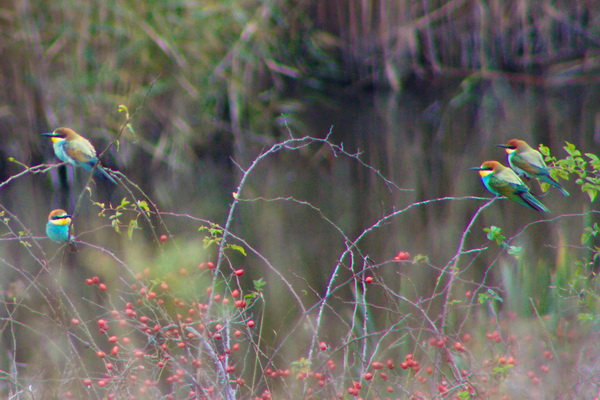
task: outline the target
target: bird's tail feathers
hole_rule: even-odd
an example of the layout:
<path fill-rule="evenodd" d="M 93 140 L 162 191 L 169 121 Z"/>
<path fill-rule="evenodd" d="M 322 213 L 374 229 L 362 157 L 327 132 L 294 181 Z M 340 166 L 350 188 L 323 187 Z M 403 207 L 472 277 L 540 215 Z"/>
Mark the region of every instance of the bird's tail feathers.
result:
<path fill-rule="evenodd" d="M 94 171 L 94 175 L 99 178 L 105 181 L 109 181 L 113 183 L 113 184 L 117 184 L 117 183 L 112 176 L 108 173 L 106 169 L 100 165 L 98 165 Z"/>
<path fill-rule="evenodd" d="M 566 197 L 570 196 L 570 193 L 563 188 L 556 180 L 549 175 L 544 176 L 547 179 L 543 179 L 541 180 L 549 184 L 559 190 L 562 195 Z"/>
<path fill-rule="evenodd" d="M 530 193 L 528 192 L 523 192 L 520 196 L 523 201 L 529 206 L 537 211 L 550 212 L 550 210 L 545 206 Z"/>

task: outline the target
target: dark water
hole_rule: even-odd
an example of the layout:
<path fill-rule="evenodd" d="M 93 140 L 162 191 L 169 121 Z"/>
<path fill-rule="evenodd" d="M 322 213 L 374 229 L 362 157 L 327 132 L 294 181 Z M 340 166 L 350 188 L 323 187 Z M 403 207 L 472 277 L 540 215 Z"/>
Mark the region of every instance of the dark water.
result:
<path fill-rule="evenodd" d="M 285 152 L 266 160 L 250 180 L 244 197 L 289 198 L 310 203 L 321 212 L 289 200 L 274 202 L 259 201 L 245 204 L 236 228 L 252 241 L 295 288 L 303 288 L 305 304 L 310 306 L 325 294 L 328 282 L 346 247 L 346 240 L 361 239 L 353 258 L 343 257 L 342 276 L 361 270 L 366 256 L 376 263 L 389 262 L 398 251 L 426 255 L 431 263 L 430 267 L 385 265 L 376 272 L 390 288 L 414 299 L 427 297 L 435 287 L 439 271 L 451 263 L 467 226 L 485 200 L 472 197 L 489 197 L 476 172 L 467 170 L 487 160 L 498 160 L 507 164 L 505 151 L 495 146 L 515 137 L 525 140 L 535 147 L 543 142 L 559 159 L 568 155 L 562 148 L 567 140 L 585 152 L 598 153 L 600 149 L 597 124 L 599 105 L 596 87 L 569 86 L 550 88 L 522 85 L 498 80 L 482 83 L 466 93 L 456 84 L 422 88 L 397 95 L 389 93 L 371 93 L 354 96 L 340 95 L 325 106 L 307 107 L 302 120 L 306 128 L 292 134 L 322 137 L 331 131 L 331 138 L 350 153 L 360 152 L 360 162 L 352 157 L 334 156 L 325 146 L 315 145 L 303 152 Z M 502 287 L 501 264 L 514 269 L 524 261 L 532 268 L 541 270 L 531 275 L 541 286 L 534 290 L 547 291 L 548 283 L 561 262 L 570 265 L 590 255 L 584 251 L 567 252 L 568 246 L 579 246 L 583 227 L 591 221 L 579 215 L 595 207 L 572 181 L 564 185 L 573 195 L 567 199 L 554 190 L 545 195 L 536 183 L 530 182 L 532 189 L 551 210 L 552 214 L 544 215 L 505 200 L 497 201 L 478 216 L 465 239 L 465 250 L 490 246 L 488 250 L 460 257 L 457 267 L 468 271 L 461 276 L 472 283 L 485 282 L 493 287 Z M 269 318 L 294 321 L 297 316 L 284 301 L 289 296 L 288 289 L 266 270 L 257 267 L 257 274 L 268 278 L 267 297 L 278 299 L 276 304 L 267 304 Z M 519 261 L 488 240 L 483 228 L 498 225 L 507 238 L 515 237 L 511 244 L 523 248 Z M 348 285 L 341 290 L 334 307 L 341 322 L 349 306 L 343 300 L 351 297 L 352 287 Z M 419 205 L 388 219 L 393 212 L 430 199 L 428 204 Z M 556 221 L 531 224 L 535 221 L 559 217 Z M 528 307 L 526 303 L 514 302 L 519 311 Z M 371 300 L 386 303 L 385 294 Z M 340 337 L 333 324 L 330 337 Z M 372 229 L 375 223 L 385 218 L 385 223 Z M 431 312 L 434 316 L 438 309 L 432 304 Z M 378 173 L 395 184 L 386 183 Z"/>
<path fill-rule="evenodd" d="M 516 136 L 535 146 L 544 142 L 557 157 L 564 157 L 564 140 L 572 142 L 584 152 L 600 154 L 598 86 L 569 86 L 555 87 L 525 86 L 500 79 L 478 84 L 465 92 L 455 83 L 415 88 L 399 94 L 375 92 L 355 94 L 341 92 L 325 102 L 307 104 L 290 132 L 294 137 L 309 136 L 323 138 L 331 131 L 330 139 L 348 154 L 335 153 L 321 141 L 294 150 L 283 150 L 262 160 L 247 178 L 231 229 L 264 257 L 231 255 L 226 265 L 246 268 L 241 285 L 251 291 L 253 280 L 264 278 L 264 337 L 271 349 L 292 339 L 300 341 L 278 350 L 277 356 L 291 361 L 305 355 L 321 297 L 329 293 L 326 323 L 321 323 L 321 337 L 334 341 L 348 334 L 357 289 L 350 278 L 372 263 L 379 267 L 371 270 L 386 290 L 368 295 L 370 303 L 387 307 L 403 306 L 389 294 L 400 293 L 413 301 L 430 296 L 440 271 L 452 263 L 464 232 L 478 209 L 490 196 L 481 185 L 477 172 L 467 170 L 493 158 L 506 163 L 504 151 L 494 146 Z M 65 256 L 44 239 L 29 250 L 13 239 L 0 242 L 4 291 L 11 282 L 53 282 L 80 306 L 82 315 L 93 315 L 118 303 L 117 296 L 109 299 L 81 285 L 86 277 L 98 274 L 113 287 L 128 288 L 133 275 L 147 268 L 165 276 L 215 257 L 214 250 L 202 248 L 201 218 L 223 224 L 241 174 L 237 167 L 209 160 L 180 171 L 156 170 L 156 180 L 138 182 L 163 213 L 163 222 L 152 220 L 156 234 L 171 232 L 174 238 L 162 252 L 152 239 L 153 234 L 144 218 L 139 218 L 140 231 L 135 232 L 133 241 L 114 232 L 107 217 L 98 216 L 100 208 L 91 204 L 90 195 L 84 195 L 75 224 L 81 240 L 91 244 L 81 246 L 79 253 Z M 586 256 L 586 252 L 569 248 L 579 246 L 582 230 L 591 220 L 578 215 L 595 207 L 572 181 L 564 185 L 573 195 L 567 199 L 554 190 L 544 196 L 534 182 L 530 186 L 553 213 L 545 216 L 505 200 L 496 201 L 477 217 L 464 241 L 464 250 L 489 247 L 486 251 L 463 255 L 456 264 L 466 289 L 485 281 L 490 287 L 502 287 L 502 277 L 498 265 L 514 265 L 518 263 L 486 238 L 482 228 L 497 225 L 514 245 L 523 247 L 523 257 L 533 266 L 545 266 L 544 280 L 567 259 L 570 264 Z M 16 217 L 6 223 L 16 234 L 27 229 L 41 240 L 48 212 L 58 201 L 50 180 L 41 175 L 27 175 L 2 188 L 0 202 Z M 92 187 L 92 200 L 115 205 L 132 194 L 100 183 Z M 201 279 L 178 281 L 176 288 L 185 296 L 203 292 L 209 283 Z M 251 144 L 237 149 L 242 168 L 268 146 Z M 426 256 L 430 262 L 422 264 L 388 262 L 401 250 Z M 43 298 L 41 311 L 54 310 L 53 290 L 30 289 L 32 299 Z M 375 313 L 371 321 L 381 328 L 397 317 L 395 313 Z M 434 318 L 440 310 L 434 300 L 426 308 Z M 75 194 L 80 195 L 82 174 L 75 176 Z M 528 225 L 534 221 L 558 217 L 556 221 Z M 126 224 L 136 215 L 130 212 L 121 217 Z M 140 166 L 128 165 L 123 168 L 126 174 Z"/>

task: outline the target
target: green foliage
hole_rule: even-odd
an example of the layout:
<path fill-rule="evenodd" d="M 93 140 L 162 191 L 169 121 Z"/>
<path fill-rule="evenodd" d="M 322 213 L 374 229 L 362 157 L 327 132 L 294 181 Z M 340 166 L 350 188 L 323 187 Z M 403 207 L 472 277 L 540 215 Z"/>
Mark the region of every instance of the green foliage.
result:
<path fill-rule="evenodd" d="M 492 375 L 497 377 L 506 378 L 509 372 L 514 366 L 513 364 L 505 364 L 495 367 L 492 371 Z"/>
<path fill-rule="evenodd" d="M 411 261 L 415 264 L 428 264 L 430 261 L 428 255 L 418 254 L 413 258 L 413 261 Z"/>
<path fill-rule="evenodd" d="M 488 289 L 486 292 L 482 293 L 478 293 L 478 303 L 481 304 L 491 303 L 498 302 L 502 302 L 504 301 L 500 295 L 495 291 L 492 289 Z"/>
<path fill-rule="evenodd" d="M 600 226 L 598 223 L 594 223 L 593 226 L 589 226 L 584 228 L 584 232 L 581 237 L 581 244 L 586 244 L 593 238 L 597 236 L 600 231 Z"/>
<path fill-rule="evenodd" d="M 506 241 L 506 237 L 502 233 L 502 229 L 495 226 L 491 226 L 490 228 L 486 228 L 482 229 L 487 233 L 487 238 L 491 241 L 495 241 L 499 245 L 500 245 L 507 250 L 508 254 L 514 255 L 518 255 L 522 251 L 522 247 L 509 245 Z"/>
<path fill-rule="evenodd" d="M 567 142 L 563 149 L 567 152 L 568 156 L 563 159 L 558 159 L 550 154 L 549 148 L 543 145 L 538 146 L 540 151 L 548 165 L 552 167 L 550 171 L 551 175 L 554 179 L 560 179 L 569 180 L 572 174 L 577 175 L 576 183 L 581 186 L 581 190 L 588 195 L 591 203 L 595 200 L 600 189 L 600 158 L 594 154 L 590 153 L 582 154 L 573 143 Z"/>
<path fill-rule="evenodd" d="M 262 296 L 264 288 L 266 285 L 266 280 L 265 282 L 263 278 L 261 278 L 257 280 L 253 280 L 254 290 L 246 295 L 245 298 L 250 299 L 254 299 Z"/>
<path fill-rule="evenodd" d="M 121 228 L 125 226 L 127 229 L 127 234 L 130 240 L 132 239 L 134 231 L 139 229 L 139 218 L 143 215 L 149 217 L 151 213 L 147 200 L 137 200 L 133 203 L 124 197 L 119 205 L 112 207 L 112 205 L 106 206 L 105 203 L 96 202 L 92 203 L 100 208 L 99 216 L 106 217 L 107 215 L 112 227 L 117 233 L 121 233 Z M 133 215 L 127 224 L 122 221 L 122 217 L 126 214 Z"/>
<path fill-rule="evenodd" d="M 467 390 L 463 390 L 465 391 L 458 392 L 457 395 L 459 400 L 469 400 L 473 398 L 473 395 Z"/>
<path fill-rule="evenodd" d="M 203 237 L 204 248 L 208 248 L 214 245 L 219 245 L 222 241 L 223 229 L 215 224 L 208 226 L 203 226 L 198 229 L 201 232 L 206 232 L 209 234 Z M 244 247 L 236 244 L 227 243 L 223 248 L 233 250 L 245 256 L 248 255 Z"/>

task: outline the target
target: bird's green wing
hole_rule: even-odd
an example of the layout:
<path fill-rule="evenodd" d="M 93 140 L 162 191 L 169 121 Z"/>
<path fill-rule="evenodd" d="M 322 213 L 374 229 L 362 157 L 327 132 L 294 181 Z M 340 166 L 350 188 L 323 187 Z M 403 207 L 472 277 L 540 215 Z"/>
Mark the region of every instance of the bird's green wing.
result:
<path fill-rule="evenodd" d="M 540 153 L 534 150 L 518 153 L 514 152 L 510 160 L 512 165 L 515 166 L 533 176 L 538 175 L 547 175 L 548 171 L 547 167 Z"/>
<path fill-rule="evenodd" d="M 74 142 L 66 142 L 64 146 L 65 152 L 72 158 L 77 161 L 84 163 L 95 163 L 97 159 L 96 157 L 95 150 L 91 144 L 86 140 Z"/>
<path fill-rule="evenodd" d="M 528 190 L 523 182 L 515 172 L 508 168 L 503 168 L 502 170 L 494 173 L 494 178 L 499 181 L 498 184 L 501 185 L 507 185 L 516 189 L 523 188 L 524 190 Z"/>

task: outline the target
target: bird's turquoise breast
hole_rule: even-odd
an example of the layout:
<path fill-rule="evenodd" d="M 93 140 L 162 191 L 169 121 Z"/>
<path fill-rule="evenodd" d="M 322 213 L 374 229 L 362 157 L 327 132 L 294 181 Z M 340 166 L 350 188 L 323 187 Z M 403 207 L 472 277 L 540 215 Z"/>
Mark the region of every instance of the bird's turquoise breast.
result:
<path fill-rule="evenodd" d="M 46 234 L 52 241 L 62 243 L 69 241 L 69 225 L 56 225 L 48 222 L 46 226 Z"/>
<path fill-rule="evenodd" d="M 73 164 L 73 160 L 68 156 L 65 150 L 65 141 L 60 141 L 62 142 L 57 142 L 53 144 L 53 147 L 56 155 L 61 161 L 66 162 Z"/>
<path fill-rule="evenodd" d="M 487 189 L 494 194 L 498 196 L 502 194 L 498 191 L 498 186 L 499 180 L 492 175 L 494 174 L 490 174 L 482 177 L 482 181 Z"/>

